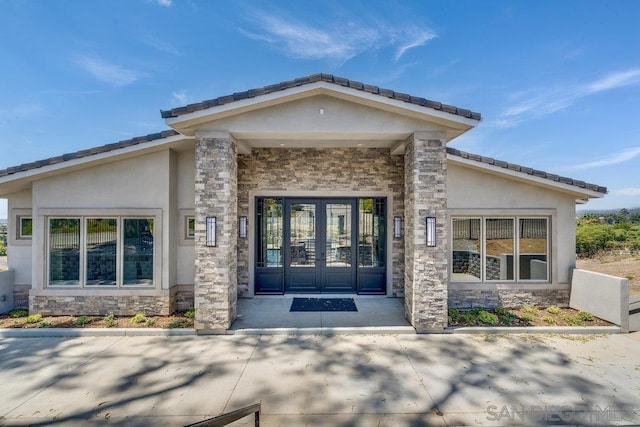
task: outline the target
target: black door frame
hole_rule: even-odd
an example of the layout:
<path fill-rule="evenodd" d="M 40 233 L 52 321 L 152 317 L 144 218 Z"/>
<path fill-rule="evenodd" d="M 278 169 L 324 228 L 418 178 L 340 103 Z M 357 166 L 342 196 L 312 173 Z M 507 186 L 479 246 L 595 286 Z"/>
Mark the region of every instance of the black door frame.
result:
<path fill-rule="evenodd" d="M 284 267 L 284 292 L 299 293 L 356 293 L 357 259 L 356 255 L 357 229 L 357 198 L 287 198 L 284 202 L 284 235 L 283 242 L 285 242 L 283 263 Z M 350 231 L 350 251 L 347 255 L 352 265 L 345 267 L 327 266 L 327 260 L 330 248 L 327 248 L 327 220 L 326 207 L 332 204 L 347 204 L 351 206 Z M 315 206 L 314 219 L 315 223 L 314 249 L 306 248 L 309 256 L 313 257 L 313 266 L 300 267 L 291 265 L 293 247 L 291 243 L 291 210 L 293 205 L 306 204 Z"/>
<path fill-rule="evenodd" d="M 386 295 L 388 286 L 386 277 L 389 266 L 386 253 L 392 249 L 385 234 L 390 232 L 388 222 L 384 228 L 385 235 L 382 240 L 385 246 L 384 266 L 376 268 L 359 268 L 359 255 L 360 199 L 384 199 L 385 223 L 387 219 L 388 199 L 380 196 L 332 197 L 310 197 L 256 196 L 256 200 L 273 198 L 282 200 L 283 229 L 282 266 L 269 268 L 253 266 L 254 272 L 254 292 L 258 295 L 266 294 L 303 293 L 319 294 L 324 293 L 347 293 L 371 295 Z M 321 217 L 316 223 L 316 243 L 322 238 L 322 247 L 326 246 L 326 205 L 332 203 L 351 203 L 352 207 L 351 230 L 351 266 L 346 268 L 351 270 L 351 286 L 347 289 L 323 289 L 320 285 L 303 289 L 292 289 L 288 286 L 290 273 L 289 260 L 291 248 L 289 247 L 290 225 L 290 205 L 296 203 L 305 203 L 316 204 L 316 218 Z M 336 267 L 316 266 L 313 273 L 320 276 L 316 283 L 321 284 L 326 278 L 327 270 Z M 324 255 L 315 253 L 314 256 L 320 260 L 315 263 L 325 263 L 326 251 Z M 255 238 L 255 250 L 259 251 L 260 239 L 256 229 Z M 259 286 L 262 281 L 269 284 L 262 288 Z M 255 216 L 256 222 L 258 213 L 256 209 Z M 317 214 L 322 209 L 322 215 Z"/>

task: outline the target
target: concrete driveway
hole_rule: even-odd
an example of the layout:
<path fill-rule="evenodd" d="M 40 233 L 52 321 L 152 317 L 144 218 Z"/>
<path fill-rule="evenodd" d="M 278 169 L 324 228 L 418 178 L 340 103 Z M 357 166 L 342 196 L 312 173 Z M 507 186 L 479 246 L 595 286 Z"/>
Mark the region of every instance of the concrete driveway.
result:
<path fill-rule="evenodd" d="M 372 426 L 544 424 L 640 424 L 640 333 L 602 336 L 463 335 L 239 336 L 26 338 L 0 339 L 0 424 L 102 425 L 108 423 L 135 426 L 158 425 L 177 426 L 198 421 L 257 402 L 262 402 L 262 425 Z M 239 423 L 251 425 L 251 419 Z"/>

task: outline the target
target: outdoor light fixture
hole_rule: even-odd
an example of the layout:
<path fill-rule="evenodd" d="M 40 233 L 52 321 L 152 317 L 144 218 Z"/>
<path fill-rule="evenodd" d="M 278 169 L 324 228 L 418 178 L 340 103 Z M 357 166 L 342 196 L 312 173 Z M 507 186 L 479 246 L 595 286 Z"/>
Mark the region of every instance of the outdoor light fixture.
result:
<path fill-rule="evenodd" d="M 247 234 L 248 220 L 246 216 L 240 216 L 239 219 L 239 237 L 242 238 L 247 238 Z"/>
<path fill-rule="evenodd" d="M 401 233 L 402 219 L 400 216 L 395 216 L 393 220 L 393 236 L 395 239 L 399 239 L 401 237 Z"/>
<path fill-rule="evenodd" d="M 426 243 L 428 247 L 436 247 L 436 217 L 426 217 Z"/>
<path fill-rule="evenodd" d="M 216 247 L 216 217 L 206 217 L 206 245 L 212 247 Z"/>

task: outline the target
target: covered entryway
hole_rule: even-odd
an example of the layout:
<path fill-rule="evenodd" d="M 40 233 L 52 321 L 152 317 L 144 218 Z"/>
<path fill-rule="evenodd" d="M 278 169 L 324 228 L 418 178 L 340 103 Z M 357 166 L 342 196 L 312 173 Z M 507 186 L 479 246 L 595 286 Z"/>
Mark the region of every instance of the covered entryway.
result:
<path fill-rule="evenodd" d="M 255 288 L 257 294 L 312 293 L 341 293 L 386 294 L 386 198 L 256 198 L 256 246 Z"/>

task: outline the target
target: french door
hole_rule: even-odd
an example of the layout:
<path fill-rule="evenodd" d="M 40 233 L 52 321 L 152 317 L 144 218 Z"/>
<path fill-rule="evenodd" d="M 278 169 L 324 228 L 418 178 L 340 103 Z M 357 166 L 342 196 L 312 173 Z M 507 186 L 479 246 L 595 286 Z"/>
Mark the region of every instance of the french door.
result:
<path fill-rule="evenodd" d="M 357 211 L 355 199 L 341 200 L 287 199 L 285 203 L 284 252 L 285 278 L 285 292 L 335 293 L 344 292 L 355 292 L 356 272 L 354 266 L 356 246 L 352 243 L 357 240 L 356 230 L 353 226 L 356 221 L 355 216 Z"/>
<path fill-rule="evenodd" d="M 385 199 L 370 199 L 258 198 L 256 202 L 256 247 L 255 290 L 257 294 L 280 293 L 355 293 L 382 294 L 386 292 L 385 245 Z"/>

